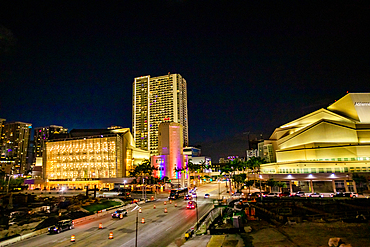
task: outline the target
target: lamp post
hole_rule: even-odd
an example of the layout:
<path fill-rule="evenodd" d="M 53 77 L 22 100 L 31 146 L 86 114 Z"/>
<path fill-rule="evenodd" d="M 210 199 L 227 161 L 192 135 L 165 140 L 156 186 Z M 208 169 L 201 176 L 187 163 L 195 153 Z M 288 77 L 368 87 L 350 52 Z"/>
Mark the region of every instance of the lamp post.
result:
<path fill-rule="evenodd" d="M 259 179 L 260 179 L 259 183 L 260 187 L 260 196 L 262 202 L 263 199 L 261 191 L 261 183 L 262 175 L 259 175 Z"/>
<path fill-rule="evenodd" d="M 131 212 L 135 210 L 136 210 L 136 227 L 135 242 L 135 247 L 137 247 L 138 231 L 138 212 L 140 208 L 137 203 L 134 204 L 136 204 L 135 208 L 131 210 Z"/>
<path fill-rule="evenodd" d="M 198 206 L 197 199 L 198 197 L 196 192 L 196 214 L 197 218 L 196 229 L 198 228 L 198 223 L 199 219 L 198 214 Z"/>
<path fill-rule="evenodd" d="M 221 199 L 220 196 L 221 192 L 220 191 L 220 183 L 221 183 L 219 179 L 218 181 L 218 186 L 219 194 L 219 198 L 217 199 Z"/>
<path fill-rule="evenodd" d="M 138 210 L 135 211 L 137 211 L 136 216 L 136 230 L 135 243 L 135 247 L 137 247 L 137 243 L 138 233 Z"/>

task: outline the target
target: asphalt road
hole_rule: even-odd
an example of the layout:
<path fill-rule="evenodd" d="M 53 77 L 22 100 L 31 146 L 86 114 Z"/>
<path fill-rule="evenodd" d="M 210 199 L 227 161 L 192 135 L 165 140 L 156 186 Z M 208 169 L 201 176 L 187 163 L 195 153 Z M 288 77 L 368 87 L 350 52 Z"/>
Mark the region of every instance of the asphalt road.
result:
<path fill-rule="evenodd" d="M 185 231 L 195 224 L 197 218 L 196 214 L 196 210 L 190 210 L 186 208 L 187 202 L 182 199 L 173 200 L 171 205 L 165 198 L 159 198 L 158 201 L 142 204 L 142 213 L 129 210 L 128 216 L 121 219 L 112 219 L 110 214 L 89 222 L 76 225 L 74 229 L 63 232 L 59 234 L 44 234 L 16 243 L 10 246 L 48 247 L 46 246 L 131 246 L 135 246 L 136 215 L 138 215 L 139 222 L 138 225 L 138 246 L 167 246 L 176 240 L 178 240 L 184 236 Z M 198 188 L 198 212 L 199 218 L 213 207 L 213 198 L 218 198 L 218 189 L 217 184 L 208 184 Z M 206 199 L 203 198 L 205 193 L 210 193 L 212 198 Z M 113 232 L 113 239 L 108 239 L 109 232 Z M 71 242 L 71 235 L 75 235 L 75 242 Z M 99 223 L 103 223 L 103 229 L 98 229 Z M 169 213 L 163 212 L 166 207 Z M 145 223 L 140 223 L 144 217 Z M 167 205 L 164 205 L 164 201 L 167 201 Z M 155 203 L 156 209 L 152 208 Z M 174 206 L 177 202 L 177 207 Z"/>

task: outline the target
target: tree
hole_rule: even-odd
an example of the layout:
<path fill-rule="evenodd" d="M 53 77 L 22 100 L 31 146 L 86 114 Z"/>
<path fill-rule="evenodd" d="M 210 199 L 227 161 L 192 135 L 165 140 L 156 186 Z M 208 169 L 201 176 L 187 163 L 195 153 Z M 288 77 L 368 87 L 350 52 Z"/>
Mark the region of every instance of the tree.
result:
<path fill-rule="evenodd" d="M 277 184 L 276 184 L 279 188 L 279 192 L 283 192 L 281 190 L 281 188 L 286 188 L 287 187 L 286 183 L 282 182 L 277 182 Z"/>
<path fill-rule="evenodd" d="M 151 165 L 151 161 L 147 159 L 144 159 L 143 162 L 135 167 L 134 170 L 133 170 L 129 172 L 131 177 L 140 177 L 144 178 L 146 176 L 151 177 L 154 170 L 156 170 L 158 169 Z"/>
<path fill-rule="evenodd" d="M 254 184 L 254 180 L 249 180 L 245 182 L 245 184 L 249 189 L 249 195 L 250 193 L 250 187 Z"/>
<path fill-rule="evenodd" d="M 200 164 L 194 164 L 191 159 L 189 159 L 188 164 L 188 166 L 189 172 L 193 172 L 194 174 L 194 180 L 195 178 L 195 172 L 198 171 L 196 172 L 200 173 L 200 171 L 204 169 L 207 165 L 205 165 L 205 161 Z"/>
<path fill-rule="evenodd" d="M 269 179 L 266 183 L 266 185 L 270 187 L 270 192 L 271 192 L 273 187 L 277 186 L 277 183 L 279 182 L 272 180 L 274 179 Z"/>
<path fill-rule="evenodd" d="M 365 176 L 361 175 L 356 174 L 358 173 L 353 173 L 352 176 L 353 181 L 355 181 L 357 189 L 361 191 L 363 190 L 364 185 L 367 185 L 367 181 L 368 182 Z"/>
<path fill-rule="evenodd" d="M 233 178 L 237 185 L 238 191 L 240 188 L 240 184 L 244 183 L 246 179 L 246 174 L 244 173 L 240 174 L 238 174 L 233 176 Z"/>

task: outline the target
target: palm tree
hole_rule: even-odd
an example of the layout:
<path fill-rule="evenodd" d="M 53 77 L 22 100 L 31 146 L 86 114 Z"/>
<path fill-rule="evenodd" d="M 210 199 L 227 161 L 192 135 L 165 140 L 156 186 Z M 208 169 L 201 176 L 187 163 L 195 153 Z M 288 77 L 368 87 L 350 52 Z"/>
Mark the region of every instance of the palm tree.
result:
<path fill-rule="evenodd" d="M 256 175 L 260 173 L 260 168 L 261 164 L 265 164 L 266 163 L 265 159 L 264 159 L 260 157 L 251 157 L 247 162 L 247 166 L 255 175 L 255 182 L 256 180 Z"/>
<path fill-rule="evenodd" d="M 266 183 L 266 185 L 270 187 L 270 192 L 272 192 L 272 188 L 278 185 L 276 184 L 279 182 L 272 180 L 274 179 L 269 179 Z"/>
<path fill-rule="evenodd" d="M 249 195 L 250 193 L 250 187 L 254 184 L 254 180 L 249 180 L 245 182 L 245 184 L 249 189 Z"/>

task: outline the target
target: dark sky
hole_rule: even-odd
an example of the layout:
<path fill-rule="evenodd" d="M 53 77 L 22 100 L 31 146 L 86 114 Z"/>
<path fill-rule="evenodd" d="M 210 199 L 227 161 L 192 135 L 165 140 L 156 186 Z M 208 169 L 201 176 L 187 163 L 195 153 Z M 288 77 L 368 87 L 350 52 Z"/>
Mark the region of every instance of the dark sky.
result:
<path fill-rule="evenodd" d="M 73 1 L 20 1 L 0 1 L 0 117 L 12 121 L 22 121 L 32 123 L 34 127 L 56 124 L 70 128 L 105 128 L 111 125 L 132 127 L 132 83 L 134 78 L 143 75 L 159 76 L 169 73 L 180 73 L 188 82 L 189 139 L 192 145 L 214 142 L 250 131 L 256 133 L 262 132 L 268 135 L 277 127 L 313 111 L 329 105 L 349 92 L 370 92 L 370 4 L 350 1 L 346 5 L 335 2 L 287 1 L 264 2 L 256 1 L 168 1 Z"/>

